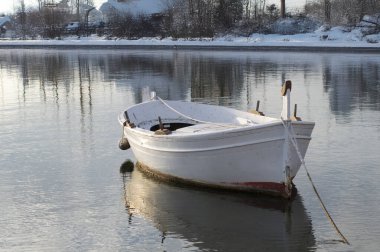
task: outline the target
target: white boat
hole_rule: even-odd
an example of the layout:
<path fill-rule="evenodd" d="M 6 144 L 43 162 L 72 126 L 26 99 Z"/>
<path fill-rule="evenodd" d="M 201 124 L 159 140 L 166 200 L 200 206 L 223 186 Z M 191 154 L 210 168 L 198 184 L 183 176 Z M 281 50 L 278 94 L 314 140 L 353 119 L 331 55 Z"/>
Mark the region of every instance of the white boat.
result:
<path fill-rule="evenodd" d="M 314 123 L 301 121 L 295 114 L 293 119 L 290 113 L 290 100 L 291 82 L 287 81 L 282 87 L 283 107 L 280 119 L 265 116 L 256 109 L 255 113 L 240 111 L 234 109 L 218 106 L 179 101 L 165 101 L 154 94 L 151 100 L 130 107 L 119 116 L 119 121 L 123 126 L 123 137 L 120 145 L 123 150 L 130 146 L 138 162 L 137 166 L 143 171 L 161 179 L 207 187 L 258 192 L 281 196 L 289 198 L 292 192 L 292 181 L 301 166 L 301 161 L 304 157 L 310 141 Z"/>

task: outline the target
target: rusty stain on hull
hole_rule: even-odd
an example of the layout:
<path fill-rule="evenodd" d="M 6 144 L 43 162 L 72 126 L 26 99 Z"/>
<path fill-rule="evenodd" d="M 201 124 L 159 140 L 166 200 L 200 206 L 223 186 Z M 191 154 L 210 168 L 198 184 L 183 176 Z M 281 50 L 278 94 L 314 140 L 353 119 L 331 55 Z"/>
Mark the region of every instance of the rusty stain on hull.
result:
<path fill-rule="evenodd" d="M 284 183 L 266 182 L 252 182 L 224 184 L 215 184 L 186 179 L 171 175 L 166 174 L 153 169 L 144 164 L 140 162 L 136 162 L 136 167 L 147 176 L 164 182 L 169 183 L 176 185 L 182 185 L 208 189 L 227 191 L 236 191 L 253 193 L 257 194 L 274 196 L 279 197 L 290 199 L 293 194 L 293 190 L 289 193 L 287 192 L 286 187 Z"/>

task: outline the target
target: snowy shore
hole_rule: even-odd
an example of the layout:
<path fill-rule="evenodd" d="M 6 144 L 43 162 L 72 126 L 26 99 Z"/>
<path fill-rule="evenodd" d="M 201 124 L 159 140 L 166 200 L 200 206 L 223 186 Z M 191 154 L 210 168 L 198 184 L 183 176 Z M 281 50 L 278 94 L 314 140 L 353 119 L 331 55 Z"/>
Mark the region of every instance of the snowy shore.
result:
<path fill-rule="evenodd" d="M 371 52 L 380 53 L 380 34 L 376 34 L 369 36 L 363 36 L 360 32 L 356 31 L 346 32 L 342 29 L 336 28 L 326 32 L 322 31 L 317 31 L 305 34 L 285 35 L 271 34 L 267 35 L 261 34 L 253 34 L 248 37 L 227 36 L 215 38 L 189 39 L 178 39 L 166 38 L 162 39 L 156 38 L 143 38 L 134 40 L 120 39 L 108 39 L 96 36 L 84 37 L 68 37 L 58 40 L 18 40 L 0 39 L 0 49 L 9 48 L 46 49 L 44 48 L 69 49 L 75 48 L 80 49 L 122 49 L 126 48 L 135 49 L 197 49 L 220 50 L 269 50 L 292 51 L 319 51 L 342 52 Z"/>

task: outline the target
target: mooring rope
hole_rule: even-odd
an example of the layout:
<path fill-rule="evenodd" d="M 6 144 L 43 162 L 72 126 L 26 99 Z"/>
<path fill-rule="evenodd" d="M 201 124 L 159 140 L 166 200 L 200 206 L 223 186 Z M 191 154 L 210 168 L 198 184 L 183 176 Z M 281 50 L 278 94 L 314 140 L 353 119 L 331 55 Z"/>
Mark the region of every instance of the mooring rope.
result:
<path fill-rule="evenodd" d="M 339 229 L 338 227 L 332 218 L 325 205 L 319 193 L 318 192 L 316 187 L 307 168 L 306 164 L 300 152 L 295 138 L 295 135 L 291 122 L 289 127 L 287 127 L 283 119 L 281 118 L 284 127 L 288 130 L 290 139 L 292 143 L 296 150 L 298 156 L 306 172 L 308 178 L 317 197 L 325 213 L 331 224 L 332 224 L 336 231 L 342 239 L 344 243 L 350 245 L 349 241 L 346 238 Z"/>
<path fill-rule="evenodd" d="M 201 123 L 210 124 L 219 126 L 224 127 L 235 128 L 239 128 L 246 125 L 240 125 L 225 123 L 218 123 L 206 121 L 195 119 L 180 112 L 174 108 L 172 107 L 168 104 L 162 99 L 160 97 L 156 96 L 157 99 L 161 102 L 167 107 L 174 112 L 178 114 L 183 117 L 196 122 Z"/>

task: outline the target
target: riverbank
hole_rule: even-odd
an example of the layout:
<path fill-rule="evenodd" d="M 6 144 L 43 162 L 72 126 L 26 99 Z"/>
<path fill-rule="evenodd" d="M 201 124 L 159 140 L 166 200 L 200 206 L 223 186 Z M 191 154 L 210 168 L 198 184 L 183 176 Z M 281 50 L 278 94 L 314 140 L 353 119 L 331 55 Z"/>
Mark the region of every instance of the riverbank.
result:
<path fill-rule="evenodd" d="M 219 51 L 223 50 L 230 51 L 270 51 L 293 52 L 319 52 L 342 53 L 380 53 L 380 48 L 364 47 L 322 47 L 300 46 L 246 46 L 242 47 L 236 46 L 190 46 L 180 45 L 176 46 L 150 45 L 114 45 L 116 46 L 108 45 L 93 45 L 89 46 L 71 45 L 70 46 L 54 45 L 45 46 L 41 45 L 19 45 L 15 46 L 5 45 L 0 45 L 0 49 L 49 49 L 70 50 L 74 49 L 105 50 L 118 50 L 122 49 L 139 50 L 208 50 L 212 50 Z"/>
<path fill-rule="evenodd" d="M 318 31 L 312 33 L 289 35 L 267 34 L 253 34 L 248 37 L 227 36 L 215 38 L 181 39 L 166 38 L 162 39 L 158 38 L 142 38 L 133 40 L 123 39 L 111 39 L 103 37 L 94 36 L 86 37 L 78 37 L 72 36 L 61 39 L 43 40 L 16 40 L 6 39 L 0 40 L 0 49 L 16 49 L 20 48 L 29 49 L 163 49 L 202 50 L 251 50 L 264 51 L 268 50 L 275 51 L 306 51 L 347 52 L 365 52 L 380 53 L 380 34 L 376 34 L 369 36 L 364 36 L 356 31 L 346 32 L 340 29 L 332 29 L 326 32 Z"/>

